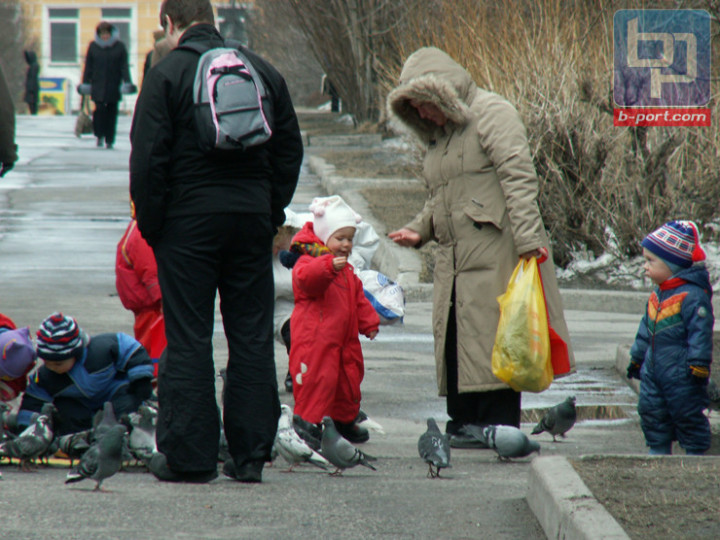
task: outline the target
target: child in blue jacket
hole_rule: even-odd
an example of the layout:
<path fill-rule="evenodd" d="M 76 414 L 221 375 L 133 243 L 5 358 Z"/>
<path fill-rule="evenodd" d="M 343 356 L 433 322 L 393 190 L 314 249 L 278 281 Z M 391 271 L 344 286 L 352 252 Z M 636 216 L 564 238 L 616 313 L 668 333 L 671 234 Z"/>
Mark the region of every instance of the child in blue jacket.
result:
<path fill-rule="evenodd" d="M 34 412 L 39 412 L 45 403 L 52 402 L 58 410 L 54 433 L 60 435 L 91 429 L 93 414 L 102 409 L 106 401 L 112 402 L 116 416 L 136 411 L 139 405 L 151 396 L 153 371 L 151 359 L 140 343 L 130 336 L 123 333 L 104 333 L 88 337 L 73 318 L 56 312 L 44 320 L 37 332 L 36 354 L 44 363 L 31 378 L 22 400 L 17 422 L 20 429 L 28 425 Z"/>
<path fill-rule="evenodd" d="M 647 309 L 630 352 L 631 360 L 627 370 L 627 377 L 641 379 L 638 409 L 643 431 L 650 454 L 671 454 L 672 441 L 677 440 L 688 455 L 702 455 L 711 445 L 711 435 L 709 422 L 704 412 L 709 403 L 707 387 L 712 359 L 712 340 L 714 319 L 711 297 L 712 291 L 707 270 L 701 261 L 705 260 L 705 254 L 700 245 L 696 224 L 688 221 L 671 221 L 650 234 L 642 241 L 645 275 L 657 285 L 648 302 Z"/>

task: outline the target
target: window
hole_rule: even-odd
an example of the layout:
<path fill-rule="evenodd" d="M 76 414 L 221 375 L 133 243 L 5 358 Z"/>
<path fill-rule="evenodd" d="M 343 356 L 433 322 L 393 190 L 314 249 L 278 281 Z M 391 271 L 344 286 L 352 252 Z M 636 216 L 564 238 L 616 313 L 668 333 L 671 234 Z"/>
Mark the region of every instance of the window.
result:
<path fill-rule="evenodd" d="M 77 41 L 78 33 L 78 9 L 55 9 L 51 8 L 48 13 L 50 22 L 50 61 L 54 63 L 78 63 L 78 45 Z"/>
<path fill-rule="evenodd" d="M 119 40 L 123 42 L 129 50 L 131 46 L 130 24 L 131 16 L 131 8 L 102 8 L 102 20 L 107 21 L 117 28 L 119 35 Z"/>

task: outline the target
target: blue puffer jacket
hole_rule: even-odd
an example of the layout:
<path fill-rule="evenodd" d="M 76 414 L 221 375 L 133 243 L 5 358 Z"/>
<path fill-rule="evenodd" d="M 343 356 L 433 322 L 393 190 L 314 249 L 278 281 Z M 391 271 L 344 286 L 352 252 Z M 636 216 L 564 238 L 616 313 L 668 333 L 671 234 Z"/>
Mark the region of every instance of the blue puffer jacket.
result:
<path fill-rule="evenodd" d="M 662 447 L 677 439 L 686 451 L 702 452 L 710 447 L 710 427 L 703 411 L 709 404 L 706 386 L 690 372 L 689 365 L 709 367 L 712 361 L 712 340 L 714 319 L 711 301 L 712 290 L 705 265 L 697 264 L 676 274 L 652 293 L 630 353 L 633 361 L 641 365 L 641 386 L 638 407 L 642 428 L 649 447 Z"/>
<path fill-rule="evenodd" d="M 140 395 L 151 389 L 150 381 L 153 375 L 152 361 L 144 348 L 131 336 L 121 333 L 106 333 L 93 336 L 70 371 L 64 374 L 55 373 L 42 365 L 30 379 L 18 413 L 18 426 L 29 425 L 33 413 L 40 411 L 44 403 L 53 402 L 58 411 L 56 433 L 61 434 L 79 431 L 91 427 L 93 414 L 102 408 L 106 401 L 112 401 L 117 416 L 134 411 L 147 395 Z M 143 385 L 134 384 L 145 378 L 148 383 Z"/>

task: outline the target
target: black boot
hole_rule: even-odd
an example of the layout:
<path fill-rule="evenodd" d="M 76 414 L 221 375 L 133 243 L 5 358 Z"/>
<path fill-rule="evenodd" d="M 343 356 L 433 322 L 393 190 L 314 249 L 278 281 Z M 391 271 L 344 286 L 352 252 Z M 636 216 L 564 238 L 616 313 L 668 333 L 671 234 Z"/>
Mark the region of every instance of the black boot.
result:
<path fill-rule="evenodd" d="M 299 415 L 294 415 L 293 420 L 293 427 L 297 434 L 315 451 L 319 451 L 321 446 L 322 430 L 320 426 L 304 420 Z"/>
<path fill-rule="evenodd" d="M 286 392 L 292 394 L 293 392 L 293 382 L 292 377 L 289 371 L 288 370 L 284 383 L 284 385 Z"/>

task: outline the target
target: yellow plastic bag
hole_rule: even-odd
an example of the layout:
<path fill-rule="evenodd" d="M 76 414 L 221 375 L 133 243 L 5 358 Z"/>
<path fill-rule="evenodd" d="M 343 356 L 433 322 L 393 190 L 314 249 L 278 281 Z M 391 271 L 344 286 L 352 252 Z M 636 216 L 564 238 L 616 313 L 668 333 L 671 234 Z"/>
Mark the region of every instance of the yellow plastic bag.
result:
<path fill-rule="evenodd" d="M 516 267 L 510 279 L 506 292 L 497 298 L 500 306 L 500 317 L 492 354 L 492 372 L 501 380 L 517 391 L 541 392 L 549 387 L 554 377 L 550 356 L 550 342 L 546 307 L 536 258 L 532 257 L 529 261 L 521 260 Z"/>

